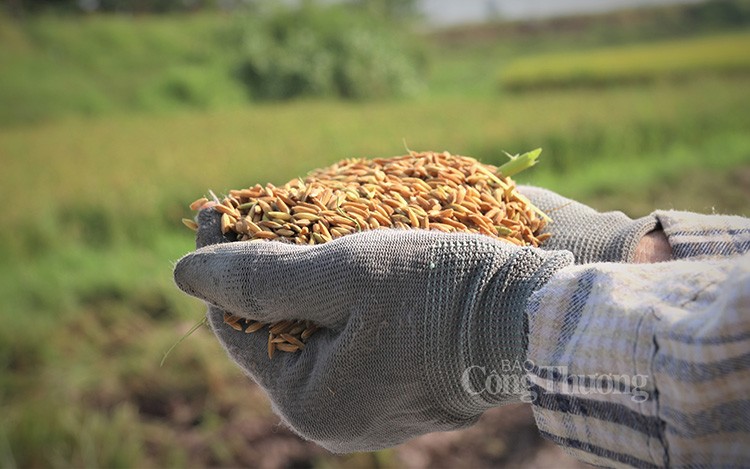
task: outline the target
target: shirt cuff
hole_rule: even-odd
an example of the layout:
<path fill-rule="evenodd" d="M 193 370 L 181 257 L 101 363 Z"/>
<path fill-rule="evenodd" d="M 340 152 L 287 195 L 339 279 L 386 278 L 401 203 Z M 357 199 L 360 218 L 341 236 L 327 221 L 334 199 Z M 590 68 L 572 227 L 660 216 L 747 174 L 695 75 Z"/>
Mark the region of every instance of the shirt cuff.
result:
<path fill-rule="evenodd" d="M 722 257 L 738 255 L 750 252 L 750 219 L 737 216 L 723 215 L 705 215 L 687 212 L 675 211 L 657 211 L 653 214 L 659 222 L 670 244 L 674 259 L 703 259 L 713 257 Z"/>

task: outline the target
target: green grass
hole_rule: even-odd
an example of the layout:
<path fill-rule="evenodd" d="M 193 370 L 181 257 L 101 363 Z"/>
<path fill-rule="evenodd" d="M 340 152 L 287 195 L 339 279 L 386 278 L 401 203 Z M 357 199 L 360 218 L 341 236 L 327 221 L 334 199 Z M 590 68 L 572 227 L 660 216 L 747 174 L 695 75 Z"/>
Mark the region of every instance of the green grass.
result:
<path fill-rule="evenodd" d="M 422 85 L 420 42 L 406 28 L 341 7 L 311 5 L 304 9 L 287 12 L 280 6 L 270 4 L 265 13 L 241 10 L 233 15 L 214 13 L 153 16 L 91 15 L 7 17 L 0 10 L 0 127 L 56 120 L 70 116 L 101 116 L 126 113 L 170 114 L 188 109 L 198 111 L 251 105 L 256 100 L 283 99 L 300 95 L 343 96 L 353 99 L 373 99 L 417 93 Z"/>
<path fill-rule="evenodd" d="M 190 49 L 198 58 L 190 67 L 200 82 L 221 59 L 206 52 L 199 38 L 179 33 L 205 27 L 207 38 L 223 18 L 197 16 L 182 19 L 116 18 L 80 24 L 101 36 L 96 44 L 83 43 L 70 27 L 64 41 L 45 59 L 37 48 L 55 21 L 30 35 L 14 27 L 0 29 L 0 54 L 13 50 L 14 60 L 35 64 L 42 75 L 29 82 L 48 84 L 38 98 L 20 99 L 28 90 L 20 71 L 12 80 L 0 72 L 0 95 L 7 99 L 19 94 L 13 112 L 47 117 L 0 126 L 3 204 L 0 231 L 0 291 L 3 325 L 0 337 L 0 463 L 3 467 L 245 465 L 256 462 L 266 434 L 304 445 L 279 428 L 262 393 L 251 387 L 204 328 L 174 349 L 163 368 L 158 366 L 164 352 L 202 316 L 203 305 L 178 292 L 170 279 L 173 262 L 193 247 L 192 235 L 179 221 L 190 214 L 186 204 L 210 189 L 218 193 L 259 182 L 282 183 L 309 170 L 351 156 L 389 156 L 411 150 L 447 150 L 501 165 L 505 151 L 516 153 L 543 146 L 540 164 L 518 176 L 519 181 L 539 184 L 602 209 L 621 209 L 637 217 L 658 207 L 750 214 L 750 87 L 744 75 L 706 76 L 682 82 L 599 88 L 550 89 L 521 94 L 498 94 L 491 86 L 496 58 L 522 55 L 512 44 L 454 50 L 434 56 L 430 95 L 415 100 L 356 103 L 313 99 L 242 107 L 228 101 L 204 107 L 126 109 L 115 103 L 139 93 L 141 83 L 105 70 L 144 72 Z M 334 458 L 309 445 L 300 450 L 318 467 L 396 465 L 394 452 Z M 93 117 L 70 111 L 63 100 L 82 107 L 84 93 L 103 94 L 109 102 Z M 145 25 L 143 41 L 156 41 L 149 46 L 118 42 L 132 21 Z M 100 72 L 94 62 L 82 72 L 66 64 L 105 54 L 86 52 L 87 47 L 112 52 Z"/>
<path fill-rule="evenodd" d="M 228 16 L 212 15 L 191 15 L 167 17 L 115 16 L 67 17 L 44 16 L 13 20 L 0 14 L 0 63 L 4 64 L 0 77 L 0 125 L 28 123 L 60 118 L 70 115 L 98 116 L 124 112 L 168 112 L 188 108 L 204 109 L 229 106 L 247 102 L 246 92 L 232 75 L 232 64 L 237 61 L 238 50 L 236 33 L 240 20 Z"/>
<path fill-rule="evenodd" d="M 603 85 L 607 84 L 682 79 L 699 74 L 750 73 L 750 32 L 739 32 L 705 37 L 601 48 L 579 51 L 546 54 L 519 58 L 503 68 L 499 81 L 501 88 L 515 90 L 549 87 Z"/>

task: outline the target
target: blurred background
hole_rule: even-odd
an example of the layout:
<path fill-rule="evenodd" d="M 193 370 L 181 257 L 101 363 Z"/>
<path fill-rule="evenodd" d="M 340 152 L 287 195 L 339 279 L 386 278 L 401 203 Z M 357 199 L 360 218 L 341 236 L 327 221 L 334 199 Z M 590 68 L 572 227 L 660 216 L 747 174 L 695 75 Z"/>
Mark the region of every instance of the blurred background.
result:
<path fill-rule="evenodd" d="M 464 431 L 430 435 L 378 453 L 335 456 L 299 439 L 279 425 L 264 396 L 228 360 L 209 332 L 202 328 L 177 347 L 160 368 L 163 353 L 204 316 L 204 306 L 177 291 L 170 278 L 173 262 L 193 247 L 193 236 L 180 222 L 190 202 L 211 189 L 217 193 L 265 182 L 281 183 L 343 158 L 395 156 L 407 150 L 447 150 L 499 165 L 504 154 L 544 148 L 540 164 L 517 179 L 544 186 L 603 210 L 618 209 L 639 217 L 658 207 L 750 215 L 750 0 L 681 1 L 373 0 L 280 2 L 236 0 L 0 0 L 0 191 L 3 200 L 0 236 L 0 467 L 164 467 L 171 466 L 336 467 L 384 467 L 577 466 L 554 446 L 538 437 L 528 406 L 514 406 L 487 413 L 477 426 Z"/>

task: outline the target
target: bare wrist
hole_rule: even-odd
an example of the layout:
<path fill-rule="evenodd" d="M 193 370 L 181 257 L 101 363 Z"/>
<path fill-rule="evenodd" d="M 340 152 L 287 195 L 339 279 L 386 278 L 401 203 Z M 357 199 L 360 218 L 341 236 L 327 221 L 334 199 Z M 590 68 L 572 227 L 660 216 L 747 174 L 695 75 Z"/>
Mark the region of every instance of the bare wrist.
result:
<path fill-rule="evenodd" d="M 643 237 L 636 248 L 634 263 L 652 263 L 668 261 L 673 259 L 671 247 L 663 230 L 659 229 L 647 234 Z"/>

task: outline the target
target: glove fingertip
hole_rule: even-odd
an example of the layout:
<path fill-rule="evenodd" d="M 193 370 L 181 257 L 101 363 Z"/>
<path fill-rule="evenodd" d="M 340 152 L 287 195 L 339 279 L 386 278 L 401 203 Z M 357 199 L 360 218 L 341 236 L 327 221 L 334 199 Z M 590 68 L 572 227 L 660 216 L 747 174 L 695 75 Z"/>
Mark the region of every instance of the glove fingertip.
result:
<path fill-rule="evenodd" d="M 173 272 L 173 279 L 178 288 L 189 295 L 206 300 L 200 294 L 199 290 L 196 286 L 200 273 L 195 264 L 195 258 L 194 254 L 190 253 L 179 259 L 175 265 Z"/>

